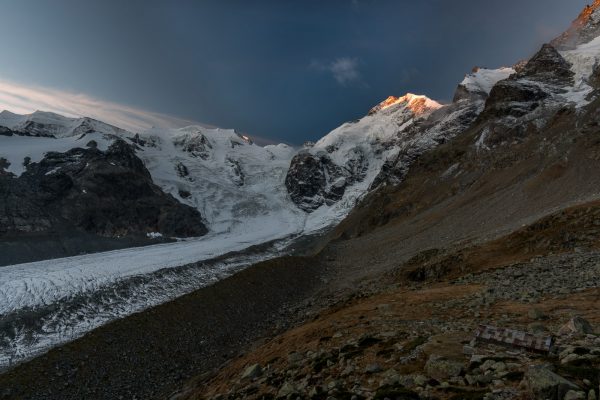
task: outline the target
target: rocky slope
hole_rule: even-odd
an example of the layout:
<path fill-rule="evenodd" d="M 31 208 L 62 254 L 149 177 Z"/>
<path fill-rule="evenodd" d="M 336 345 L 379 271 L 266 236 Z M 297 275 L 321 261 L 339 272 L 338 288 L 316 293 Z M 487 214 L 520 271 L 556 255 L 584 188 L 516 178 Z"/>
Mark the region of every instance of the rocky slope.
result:
<path fill-rule="evenodd" d="M 597 300 L 600 290 L 598 275 L 598 186 L 600 101 L 597 96 L 598 33 L 597 28 L 599 1 L 588 7 L 567 33 L 541 49 L 527 61 L 477 95 L 482 106 L 455 136 L 416 158 L 407 173 L 387 173 L 376 190 L 367 195 L 331 237 L 342 239 L 329 244 L 318 257 L 324 265 L 340 271 L 331 284 L 339 291 L 331 298 L 334 305 L 309 316 L 311 320 L 254 348 L 208 376 L 198 377 L 171 398 L 176 399 L 294 398 L 405 399 L 597 399 L 600 394 L 598 377 L 600 369 Z M 537 354 L 518 346 L 501 346 L 474 340 L 479 324 L 522 331 L 539 338 L 554 337 L 554 345 L 549 353 Z M 466 91 L 473 79 L 471 75 L 458 89 L 454 102 L 471 101 L 477 90 Z"/>
<path fill-rule="evenodd" d="M 362 398 L 385 399 L 597 399 L 600 337 L 597 333 L 598 318 L 594 311 L 599 284 L 595 282 L 597 253 L 561 257 L 542 258 L 452 280 L 415 285 L 400 278 L 356 291 L 353 297 L 339 300 L 336 306 L 315 316 L 314 320 L 281 335 L 228 364 L 213 377 L 195 380 L 170 398 L 176 399 L 283 398 Z M 551 354 L 538 354 L 515 347 L 490 344 L 474 339 L 479 323 L 526 332 L 543 338 L 554 335 L 554 346 Z M 554 286 L 553 281 L 569 280 L 569 285 Z M 581 316 L 590 317 L 591 324 Z"/>
<path fill-rule="evenodd" d="M 561 50 L 572 49 L 584 43 L 588 43 L 600 34 L 600 1 L 594 0 L 593 4 L 587 6 L 573 22 L 569 29 L 551 42 L 553 46 Z"/>

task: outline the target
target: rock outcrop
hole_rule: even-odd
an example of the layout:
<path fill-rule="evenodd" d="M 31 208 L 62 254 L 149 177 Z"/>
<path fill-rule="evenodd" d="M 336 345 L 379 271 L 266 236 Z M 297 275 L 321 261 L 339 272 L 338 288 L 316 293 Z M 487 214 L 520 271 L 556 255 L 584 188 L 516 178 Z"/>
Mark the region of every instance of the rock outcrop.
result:
<path fill-rule="evenodd" d="M 198 211 L 177 201 L 154 184 L 148 171 L 131 146 L 121 140 L 116 140 L 105 152 L 98 150 L 93 142 L 88 143 L 88 148 L 74 148 L 64 153 L 50 152 L 40 162 L 27 164 L 25 173 L 18 176 L 5 172 L 0 175 L 0 192 L 4 193 L 0 200 L 0 238 L 32 234 L 53 234 L 57 232 L 70 230 L 90 233 L 103 237 L 145 236 L 151 233 L 160 233 L 166 236 L 186 237 L 204 235 L 207 230 Z"/>
<path fill-rule="evenodd" d="M 565 87 L 573 84 L 574 73 L 570 69 L 570 65 L 553 46 L 546 44 L 516 73 L 508 78 L 497 83 L 491 91 L 481 118 L 488 119 L 496 119 L 506 117 L 517 118 L 525 116 L 542 106 L 544 102 L 556 95 L 565 92 Z"/>
<path fill-rule="evenodd" d="M 288 191 L 293 201 L 300 208 L 308 212 L 315 210 L 324 204 L 331 205 L 340 200 L 343 196 L 348 185 L 363 179 L 368 167 L 368 162 L 358 149 L 349 160 L 342 166 L 336 164 L 327 153 L 312 154 L 308 152 L 302 152 L 296 155 L 292 160 L 285 182 Z"/>

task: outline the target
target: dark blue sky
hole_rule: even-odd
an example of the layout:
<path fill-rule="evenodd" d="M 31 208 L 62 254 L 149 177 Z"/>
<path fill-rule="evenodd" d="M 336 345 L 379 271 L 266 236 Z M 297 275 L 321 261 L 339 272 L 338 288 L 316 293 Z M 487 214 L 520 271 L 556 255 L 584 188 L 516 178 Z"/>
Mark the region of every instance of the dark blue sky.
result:
<path fill-rule="evenodd" d="M 345 121 L 364 115 L 370 107 L 389 95 L 400 95 L 410 91 L 444 101 L 451 99 L 456 85 L 474 65 L 494 67 L 511 64 L 532 54 L 539 46 L 567 28 L 588 1 L 584 0 L 411 0 L 246 1 L 126 0 L 0 0 L 0 19 L 3 33 L 0 37 L 0 79 L 85 94 L 100 99 L 224 127 L 230 127 L 254 135 L 295 144 L 319 138 Z"/>

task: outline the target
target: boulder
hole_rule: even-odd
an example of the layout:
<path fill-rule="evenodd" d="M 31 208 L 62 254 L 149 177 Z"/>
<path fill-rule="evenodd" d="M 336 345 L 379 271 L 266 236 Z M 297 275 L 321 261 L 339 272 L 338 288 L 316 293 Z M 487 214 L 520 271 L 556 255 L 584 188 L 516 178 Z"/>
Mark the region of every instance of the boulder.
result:
<path fill-rule="evenodd" d="M 374 364 L 370 364 L 365 368 L 365 372 L 369 374 L 374 374 L 382 371 L 383 370 L 381 366 L 377 363 L 372 363 Z"/>
<path fill-rule="evenodd" d="M 297 364 L 301 362 L 304 358 L 300 353 L 296 352 L 291 352 L 288 356 L 288 362 L 291 364 Z"/>
<path fill-rule="evenodd" d="M 280 388 L 277 394 L 277 399 L 285 398 L 296 393 L 296 389 L 294 385 L 293 384 L 289 382 L 285 382 Z"/>
<path fill-rule="evenodd" d="M 254 379 L 259 377 L 263 375 L 263 370 L 260 364 L 254 364 L 246 368 L 241 377 L 243 379 Z"/>
<path fill-rule="evenodd" d="M 523 380 L 524 384 L 535 398 L 554 400 L 562 400 L 567 393 L 572 390 L 578 390 L 579 388 L 573 383 L 553 372 L 546 365 L 537 365 L 535 366 L 530 366 L 526 372 Z"/>
<path fill-rule="evenodd" d="M 557 334 L 560 336 L 566 336 L 581 335 L 590 334 L 594 332 L 593 328 L 588 321 L 581 317 L 578 316 L 573 318 L 560 328 Z"/>
<path fill-rule="evenodd" d="M 595 392 L 594 389 L 590 389 L 588 395 L 587 400 L 597 400 L 597 397 Z"/>
<path fill-rule="evenodd" d="M 571 390 L 567 392 L 564 398 L 564 400 L 586 400 L 586 396 L 585 392 L 581 391 L 579 391 Z"/>
<path fill-rule="evenodd" d="M 431 355 L 427 362 L 425 366 L 426 373 L 431 377 L 438 380 L 446 380 L 452 377 L 458 376 L 464 371 L 464 366 L 462 362 L 445 358 L 435 355 Z"/>

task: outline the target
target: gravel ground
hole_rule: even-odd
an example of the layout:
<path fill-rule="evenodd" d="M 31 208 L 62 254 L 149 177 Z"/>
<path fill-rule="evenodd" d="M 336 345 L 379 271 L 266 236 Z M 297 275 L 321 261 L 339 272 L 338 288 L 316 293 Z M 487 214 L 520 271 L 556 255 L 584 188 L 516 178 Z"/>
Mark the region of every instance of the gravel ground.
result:
<path fill-rule="evenodd" d="M 220 365 L 259 338 L 272 335 L 288 326 L 290 322 L 301 318 L 294 306 L 312 297 L 322 285 L 320 264 L 312 260 L 300 258 L 283 258 L 259 264 L 211 286 L 152 309 L 106 325 L 78 340 L 56 349 L 29 362 L 18 366 L 0 376 L 0 399 L 22 398 L 31 399 L 77 399 L 162 398 L 195 374 L 208 371 Z"/>
<path fill-rule="evenodd" d="M 600 336 L 598 332 L 597 300 L 599 287 L 600 252 L 594 251 L 579 251 L 573 253 L 536 257 L 529 260 L 443 282 L 413 283 L 374 282 L 363 287 L 366 291 L 322 313 L 311 322 L 286 332 L 227 365 L 214 377 L 207 379 L 200 377 L 186 385 L 177 398 L 186 400 L 283 399 L 309 398 L 315 400 L 335 398 L 342 399 L 430 399 L 447 400 L 478 399 L 489 400 L 547 398 L 555 400 L 570 399 L 597 399 L 600 364 Z M 485 343 L 473 339 L 478 324 L 488 324 L 526 332 L 543 337 L 553 335 L 554 345 L 549 353 L 540 354 L 526 351 L 522 348 Z"/>

